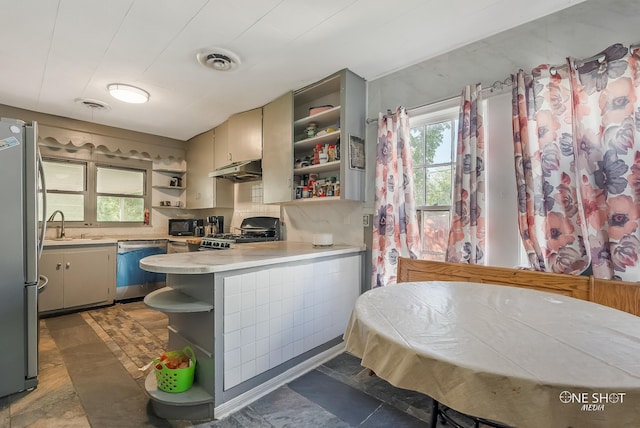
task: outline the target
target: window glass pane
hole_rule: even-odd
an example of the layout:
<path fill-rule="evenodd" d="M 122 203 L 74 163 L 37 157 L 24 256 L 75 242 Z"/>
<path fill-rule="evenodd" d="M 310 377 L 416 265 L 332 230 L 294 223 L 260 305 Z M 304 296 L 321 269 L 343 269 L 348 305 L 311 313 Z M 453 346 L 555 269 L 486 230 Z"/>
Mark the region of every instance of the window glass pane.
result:
<path fill-rule="evenodd" d="M 426 205 L 431 206 L 446 206 L 451 205 L 452 181 L 452 173 L 450 164 L 445 166 L 441 166 L 429 168 L 427 169 L 426 180 Z"/>
<path fill-rule="evenodd" d="M 97 196 L 97 222 L 142 222 L 144 219 L 144 199 L 140 198 L 114 197 L 112 196 Z"/>
<path fill-rule="evenodd" d="M 414 169 L 414 192 L 415 202 L 416 206 L 424 206 L 426 203 L 425 195 L 426 193 L 425 171 L 424 167 L 419 169 Z"/>
<path fill-rule="evenodd" d="M 423 249 L 423 259 L 439 261 L 444 261 L 448 241 L 449 227 L 449 217 L 450 215 L 448 211 L 422 211 Z"/>
<path fill-rule="evenodd" d="M 452 129 L 451 121 L 447 121 L 428 125 L 427 124 L 426 141 L 426 149 L 427 163 L 431 165 L 435 163 L 447 163 L 451 162 L 451 127 Z"/>
<path fill-rule="evenodd" d="M 80 192 L 85 190 L 85 164 L 66 162 L 57 162 L 44 160 L 43 164 L 47 188 L 48 190 L 71 191 L 78 191 Z"/>
<path fill-rule="evenodd" d="M 59 210 L 63 212 L 65 217 L 65 221 L 84 221 L 84 194 L 69 194 L 47 193 L 47 219 L 55 210 Z M 60 220 L 59 214 L 55 220 Z M 41 209 L 42 204 L 38 205 Z"/>
<path fill-rule="evenodd" d="M 425 154 L 425 150 L 424 137 L 425 130 L 424 126 L 418 126 L 420 127 L 411 128 L 410 132 L 411 138 L 411 149 L 413 165 L 414 167 L 418 167 L 424 164 L 425 160 L 424 158 Z"/>
<path fill-rule="evenodd" d="M 101 167 L 97 167 L 97 180 L 96 187 L 98 193 L 123 194 L 126 195 L 144 195 L 144 172 L 140 171 Z"/>

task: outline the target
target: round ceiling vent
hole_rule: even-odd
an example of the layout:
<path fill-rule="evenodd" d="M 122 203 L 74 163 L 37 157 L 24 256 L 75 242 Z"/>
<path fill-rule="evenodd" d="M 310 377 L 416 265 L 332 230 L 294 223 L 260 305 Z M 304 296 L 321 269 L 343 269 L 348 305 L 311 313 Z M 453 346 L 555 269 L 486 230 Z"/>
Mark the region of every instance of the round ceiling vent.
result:
<path fill-rule="evenodd" d="M 98 100 L 85 98 L 76 98 L 74 101 L 78 103 L 91 110 L 102 110 L 107 111 L 112 108 L 106 103 Z"/>
<path fill-rule="evenodd" d="M 198 62 L 206 67 L 219 71 L 230 71 L 236 69 L 240 64 L 240 60 L 238 56 L 231 52 L 220 48 L 215 48 L 197 53 Z"/>

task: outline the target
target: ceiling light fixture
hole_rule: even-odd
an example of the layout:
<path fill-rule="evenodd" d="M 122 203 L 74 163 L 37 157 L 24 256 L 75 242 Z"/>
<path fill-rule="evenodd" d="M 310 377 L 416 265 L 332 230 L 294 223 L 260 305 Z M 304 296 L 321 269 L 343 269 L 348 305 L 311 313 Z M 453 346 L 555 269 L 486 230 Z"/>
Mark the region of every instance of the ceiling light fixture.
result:
<path fill-rule="evenodd" d="M 148 102 L 149 98 L 149 93 L 140 88 L 129 85 L 117 83 L 109 84 L 107 87 L 111 96 L 121 101 L 129 103 L 139 104 Z"/>

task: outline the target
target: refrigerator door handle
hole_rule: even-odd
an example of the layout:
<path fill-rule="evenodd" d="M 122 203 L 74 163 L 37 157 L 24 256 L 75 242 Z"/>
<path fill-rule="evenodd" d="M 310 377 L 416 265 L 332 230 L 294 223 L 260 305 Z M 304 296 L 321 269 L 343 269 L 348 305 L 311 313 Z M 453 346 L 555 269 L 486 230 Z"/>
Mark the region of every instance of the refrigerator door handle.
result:
<path fill-rule="evenodd" d="M 42 208 L 41 231 L 39 236 L 38 249 L 38 258 L 39 260 L 42 254 L 43 248 L 47 225 L 46 217 L 47 215 L 47 202 L 46 185 L 43 162 L 40 151 L 38 149 L 37 154 L 38 169 L 40 181 L 40 191 L 42 194 Z M 46 285 L 46 281 L 42 286 Z"/>
<path fill-rule="evenodd" d="M 39 230 L 38 223 L 38 172 L 40 167 L 39 158 L 39 153 L 37 145 L 37 125 L 35 122 L 30 125 L 24 126 L 24 137 L 25 141 L 24 148 L 24 228 L 25 284 L 37 284 L 38 280 L 38 268 L 39 248 L 40 242 L 38 234 Z"/>
<path fill-rule="evenodd" d="M 43 275 L 39 275 L 39 282 L 37 288 L 38 292 L 42 291 L 42 289 L 44 289 L 48 283 L 49 280 L 47 276 Z"/>

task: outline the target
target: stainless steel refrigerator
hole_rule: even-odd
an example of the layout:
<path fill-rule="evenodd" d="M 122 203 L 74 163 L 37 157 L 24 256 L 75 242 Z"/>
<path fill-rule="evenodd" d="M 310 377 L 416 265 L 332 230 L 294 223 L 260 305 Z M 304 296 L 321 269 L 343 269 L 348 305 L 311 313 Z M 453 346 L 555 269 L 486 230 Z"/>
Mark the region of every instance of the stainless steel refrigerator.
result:
<path fill-rule="evenodd" d="M 38 204 L 45 201 L 44 178 L 42 164 L 37 147 L 37 123 L 29 124 L 19 120 L 0 118 L 0 343 L 0 352 L 2 356 L 0 366 L 0 397 L 35 387 L 37 383 L 38 365 L 38 318 L 37 299 L 39 283 L 38 262 L 42 249 L 45 221 L 38 222 Z M 47 208 L 43 206 L 40 212 L 44 215 Z"/>

